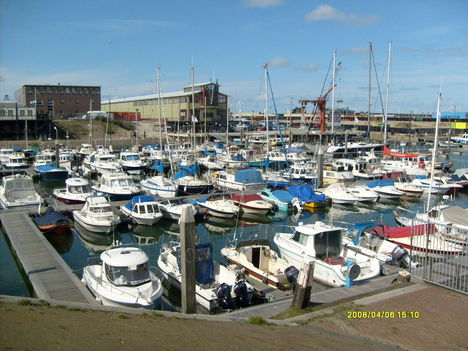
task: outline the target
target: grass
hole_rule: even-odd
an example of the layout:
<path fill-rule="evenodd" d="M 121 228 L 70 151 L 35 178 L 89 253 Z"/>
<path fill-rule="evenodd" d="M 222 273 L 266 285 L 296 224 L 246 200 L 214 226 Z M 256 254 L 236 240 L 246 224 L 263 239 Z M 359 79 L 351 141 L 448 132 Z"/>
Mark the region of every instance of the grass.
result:
<path fill-rule="evenodd" d="M 270 323 L 263 318 L 264 317 L 257 316 L 253 316 L 248 319 L 247 323 L 254 325 L 273 325 L 273 323 Z"/>
<path fill-rule="evenodd" d="M 118 316 L 119 319 L 129 319 L 128 315 L 125 313 L 119 313 Z"/>

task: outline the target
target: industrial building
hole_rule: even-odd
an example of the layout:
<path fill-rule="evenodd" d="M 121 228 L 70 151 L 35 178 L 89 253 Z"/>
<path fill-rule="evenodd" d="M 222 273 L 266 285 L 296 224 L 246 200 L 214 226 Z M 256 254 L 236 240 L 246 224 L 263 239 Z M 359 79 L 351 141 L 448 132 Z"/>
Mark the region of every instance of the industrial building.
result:
<path fill-rule="evenodd" d="M 24 85 L 15 92 L 15 97 L 18 104 L 27 107 L 36 107 L 37 114 L 38 118 L 47 118 L 51 119 L 60 118 L 67 118 L 80 116 L 91 110 L 101 110 L 101 86 L 88 86 L 66 85 L 57 84 L 59 85 Z"/>
<path fill-rule="evenodd" d="M 113 99 L 106 101 L 101 101 L 101 109 L 105 111 L 113 113 L 115 117 L 126 115 L 134 116 L 139 120 L 153 120 L 155 125 L 159 125 L 160 120 L 162 125 L 166 122 L 170 124 L 182 122 L 192 122 L 192 116 L 195 117 L 194 121 L 200 124 L 204 123 L 211 125 L 217 122 L 225 122 L 227 114 L 227 95 L 219 93 L 219 83 L 210 82 L 187 86 L 181 91 L 169 93 L 148 95 L 118 99 Z"/>

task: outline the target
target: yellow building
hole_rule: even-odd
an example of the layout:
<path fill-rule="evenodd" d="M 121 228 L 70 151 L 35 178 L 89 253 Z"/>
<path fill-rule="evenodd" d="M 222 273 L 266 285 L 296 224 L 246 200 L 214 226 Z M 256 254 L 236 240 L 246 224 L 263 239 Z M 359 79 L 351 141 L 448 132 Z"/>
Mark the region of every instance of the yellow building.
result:
<path fill-rule="evenodd" d="M 108 112 L 117 113 L 137 113 L 139 117 L 144 120 L 154 120 L 157 125 L 159 120 L 170 122 L 192 122 L 192 115 L 195 116 L 197 122 L 202 123 L 225 122 L 227 113 L 227 95 L 220 93 L 218 83 L 209 82 L 184 87 L 183 91 L 161 94 L 160 96 L 156 94 L 118 99 L 113 99 L 101 102 L 101 109 Z"/>

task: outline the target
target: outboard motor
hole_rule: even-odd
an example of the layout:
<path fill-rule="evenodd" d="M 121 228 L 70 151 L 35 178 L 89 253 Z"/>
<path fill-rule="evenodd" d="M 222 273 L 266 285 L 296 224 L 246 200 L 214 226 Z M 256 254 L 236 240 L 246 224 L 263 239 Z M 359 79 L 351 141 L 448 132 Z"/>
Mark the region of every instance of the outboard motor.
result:
<path fill-rule="evenodd" d="M 230 309 L 234 308 L 233 299 L 232 301 L 231 294 L 231 286 L 226 283 L 222 283 L 218 288 L 216 293 L 218 300 L 218 304 L 221 309 Z"/>
<path fill-rule="evenodd" d="M 284 273 L 286 277 L 292 288 L 293 292 L 297 291 L 296 290 L 299 271 L 296 267 L 292 266 L 290 266 L 285 269 Z"/>
<path fill-rule="evenodd" d="M 408 259 L 407 259 L 409 255 L 408 251 L 404 248 L 400 246 L 396 246 L 392 251 L 391 253 L 392 261 L 394 262 L 398 262 L 400 267 L 403 268 L 408 268 Z"/>
<path fill-rule="evenodd" d="M 245 280 L 241 280 L 237 281 L 235 285 L 233 290 L 235 295 L 235 299 L 236 307 L 238 308 L 242 307 L 246 307 L 250 305 L 250 301 L 248 295 L 248 291 L 247 286 Z"/>

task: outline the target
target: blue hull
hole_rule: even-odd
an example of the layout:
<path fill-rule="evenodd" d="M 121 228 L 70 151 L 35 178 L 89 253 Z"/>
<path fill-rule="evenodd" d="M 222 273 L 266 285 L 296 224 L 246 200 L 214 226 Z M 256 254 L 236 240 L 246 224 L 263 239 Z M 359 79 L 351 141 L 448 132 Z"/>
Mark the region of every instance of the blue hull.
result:
<path fill-rule="evenodd" d="M 39 172 L 38 175 L 39 176 L 41 180 L 63 180 L 68 178 L 68 171 L 57 171 L 53 172 Z"/>
<path fill-rule="evenodd" d="M 211 185 L 197 186 L 187 186 L 179 185 L 177 191 L 177 195 L 179 196 L 183 196 L 201 194 L 206 194 L 210 193 L 213 189 L 213 185 L 209 184 Z"/>
<path fill-rule="evenodd" d="M 129 200 L 134 196 L 138 194 L 113 194 L 100 191 L 97 191 L 93 189 L 93 194 L 106 197 L 109 201 L 120 201 Z"/>

